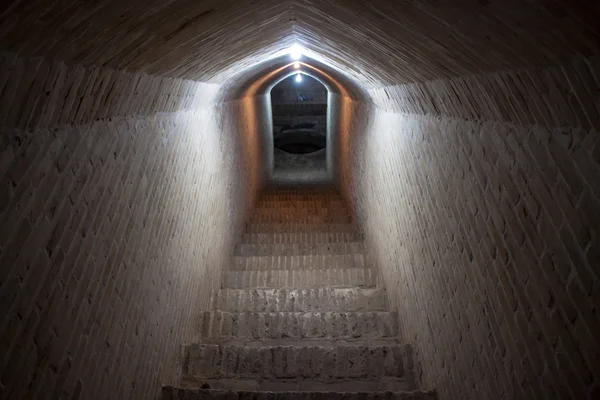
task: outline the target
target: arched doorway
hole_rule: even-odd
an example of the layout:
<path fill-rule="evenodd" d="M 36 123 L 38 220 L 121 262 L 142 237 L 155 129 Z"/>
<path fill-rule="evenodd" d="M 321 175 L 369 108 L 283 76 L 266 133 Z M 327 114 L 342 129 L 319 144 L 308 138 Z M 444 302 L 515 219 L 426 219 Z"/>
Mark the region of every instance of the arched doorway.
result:
<path fill-rule="evenodd" d="M 272 88 L 271 92 L 272 116 L 273 126 L 274 172 L 296 172 L 315 173 L 327 171 L 327 129 L 328 93 L 327 88 L 319 81 L 305 74 L 294 74 L 284 79 Z"/>

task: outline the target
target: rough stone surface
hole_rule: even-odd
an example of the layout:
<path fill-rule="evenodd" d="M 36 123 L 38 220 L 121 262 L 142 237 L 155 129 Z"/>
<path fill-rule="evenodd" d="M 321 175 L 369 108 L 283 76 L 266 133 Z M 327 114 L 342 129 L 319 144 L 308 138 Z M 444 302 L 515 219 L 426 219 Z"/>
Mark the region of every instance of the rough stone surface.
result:
<path fill-rule="evenodd" d="M 327 392 L 332 396 L 347 392 L 397 392 L 415 389 L 413 350 L 410 345 L 400 343 L 396 313 L 389 311 L 385 291 L 380 288 L 367 289 L 359 288 L 365 276 L 374 276 L 374 270 L 368 267 L 340 269 L 332 262 L 322 262 L 336 257 L 363 258 L 363 254 L 356 248 L 351 256 L 310 256 L 294 254 L 293 250 L 302 252 L 304 248 L 290 247 L 291 255 L 259 257 L 255 256 L 235 257 L 222 288 L 215 292 L 212 303 L 215 310 L 202 313 L 198 322 L 196 343 L 184 345 L 181 386 L 195 388 L 208 385 L 212 389 L 226 389 L 234 391 L 253 391 L 254 398 L 271 391 L 277 396 L 276 392 Z M 319 217 L 321 224 L 327 226 L 327 217 L 337 213 L 347 215 L 347 211 L 340 208 L 341 198 L 337 193 L 325 189 L 304 191 L 280 189 L 264 195 L 258 205 L 255 216 L 285 217 L 287 230 L 292 230 L 309 215 Z M 261 264 L 260 270 L 251 272 L 245 282 L 231 280 L 233 274 L 240 276 L 238 259 L 264 258 L 271 260 Z M 339 283 L 351 287 L 343 289 L 335 288 Z M 220 392 L 202 393 L 211 398 Z M 276 278 L 282 272 L 289 280 Z M 236 289 L 241 286 L 258 287 L 251 289 Z M 173 394 L 166 387 L 165 398 Z M 270 285 L 277 289 L 262 289 Z M 354 273 L 359 268 L 362 274 Z"/>
<path fill-rule="evenodd" d="M 235 258 L 236 264 L 247 265 L 245 257 L 257 258 L 262 259 L 269 255 L 272 257 L 283 256 L 294 256 L 300 258 L 307 258 L 304 256 L 327 255 L 332 259 L 337 255 L 341 260 L 337 263 L 343 265 L 346 258 L 352 258 L 351 254 L 355 254 L 362 253 L 364 249 L 361 242 L 343 242 L 341 243 L 307 244 L 271 244 L 267 245 L 245 244 L 240 244 L 236 246 L 236 255 L 240 256 Z M 292 261 L 291 266 L 300 264 Z"/>
<path fill-rule="evenodd" d="M 386 338 L 395 337 L 398 333 L 396 314 L 386 311 L 370 312 L 332 312 L 328 311 L 316 312 L 254 312 L 232 313 L 220 311 L 202 312 L 201 320 L 199 326 L 200 338 L 228 338 L 226 337 L 251 339 L 308 338 L 338 339 L 361 338 Z"/>
<path fill-rule="evenodd" d="M 399 316 L 401 336 L 412 343 L 423 370 L 416 372 L 424 387 L 438 387 L 441 398 L 597 398 L 599 384 L 598 291 L 600 166 L 599 121 L 599 62 L 598 1 L 434 1 L 260 0 L 243 4 L 234 0 L 152 2 L 16 0 L 0 10 L 0 345 L 4 357 L 0 369 L 0 398 L 152 398 L 160 383 L 174 383 L 173 349 L 191 337 L 192 317 L 209 306 L 208 292 L 220 282 L 223 267 L 242 231 L 241 222 L 273 159 L 272 141 L 261 140 L 271 126 L 268 89 L 290 71 L 286 49 L 296 41 L 307 49 L 306 68 L 330 90 L 328 173 L 317 175 L 295 171 L 271 176 L 279 184 L 336 181 L 358 217 L 361 231 L 302 224 L 290 228 L 251 224 L 239 244 L 300 244 L 349 243 L 366 238 L 370 268 L 376 265 Z M 214 392 L 223 398 L 387 398 L 360 394 L 287 394 Z M 174 391 L 173 396 L 205 396 L 203 391 Z"/>
<path fill-rule="evenodd" d="M 434 400 L 438 397 L 433 393 L 420 391 L 406 392 L 357 392 L 353 393 L 343 392 L 334 393 L 330 392 L 311 392 L 307 391 L 301 392 L 273 392 L 265 391 L 261 392 L 245 391 L 212 390 L 194 389 L 190 389 L 171 387 L 164 387 L 162 400 L 198 400 L 209 399 L 232 400 L 245 400 L 249 399 L 262 400 Z"/>
<path fill-rule="evenodd" d="M 234 289 L 222 289 L 217 292 L 214 298 L 216 309 L 231 312 L 241 312 L 245 311 L 256 312 L 307 312 L 328 310 L 333 311 L 382 311 L 387 310 L 387 296 L 384 289 L 371 289 L 349 288 L 342 289 L 324 288 L 312 288 L 308 289 L 250 289 L 246 290 Z"/>

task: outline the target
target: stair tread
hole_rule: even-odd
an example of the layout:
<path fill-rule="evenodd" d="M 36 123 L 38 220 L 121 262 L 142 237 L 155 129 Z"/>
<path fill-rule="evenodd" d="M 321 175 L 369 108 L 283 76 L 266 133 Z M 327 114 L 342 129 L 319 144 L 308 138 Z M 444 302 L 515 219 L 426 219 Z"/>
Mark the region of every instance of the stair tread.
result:
<path fill-rule="evenodd" d="M 325 232 L 348 233 L 358 233 L 355 225 L 351 223 L 299 223 L 295 222 L 279 223 L 260 223 L 252 222 L 246 224 L 245 231 L 247 233 L 272 233 L 303 232 L 312 233 Z"/>
<path fill-rule="evenodd" d="M 240 338 L 230 337 L 226 338 L 220 337 L 212 337 L 202 338 L 200 344 L 225 345 L 227 344 L 257 348 L 258 347 L 288 346 L 307 347 L 320 347 L 331 348 L 341 346 L 370 347 L 400 345 L 405 343 L 397 336 L 389 336 L 391 337 L 373 338 L 368 338 L 360 337 L 356 338 L 348 337 L 344 337 L 340 338 L 332 337 L 327 338 L 319 337 L 275 338 L 277 339 L 265 338 L 256 339 L 250 338 Z"/>
<path fill-rule="evenodd" d="M 364 253 L 364 246 L 362 242 L 354 241 L 331 243 L 301 243 L 261 244 L 250 244 L 244 243 L 236 246 L 235 252 L 235 256 L 251 256 L 256 257 L 281 255 L 298 256 L 308 255 L 319 256 L 345 256 Z"/>
<path fill-rule="evenodd" d="M 364 311 L 388 311 L 388 304 L 385 289 L 378 288 L 272 288 L 270 289 L 219 289 L 213 298 L 215 309 L 232 312 L 304 312 L 327 311 L 349 312 Z"/>
<path fill-rule="evenodd" d="M 262 271 L 275 270 L 279 271 L 290 270 L 303 271 L 312 270 L 362 268 L 371 268 L 365 261 L 364 256 L 362 252 L 346 254 L 293 254 L 287 255 L 283 254 L 275 255 L 234 255 L 231 271 Z"/>
<path fill-rule="evenodd" d="M 337 288 L 346 287 L 376 287 L 378 282 L 377 273 L 374 269 L 368 268 L 342 268 L 344 269 L 300 270 L 275 270 L 253 271 L 241 271 L 231 270 L 226 272 L 225 276 L 224 287 L 229 288 L 250 288 L 303 287 L 333 287 Z"/>
<path fill-rule="evenodd" d="M 209 378 L 189 376 L 183 376 L 181 383 L 182 388 L 188 387 L 192 388 L 201 386 L 203 384 L 209 384 L 211 388 L 229 390 L 247 390 L 266 392 L 311 392 L 315 391 L 332 392 L 338 392 L 345 391 L 350 393 L 354 392 L 407 391 L 414 389 L 414 384 L 411 383 L 409 379 L 400 377 L 385 377 L 374 379 L 363 379 L 349 378 L 333 380 L 326 380 L 305 378 L 289 379 L 256 379 L 239 377 L 231 378 Z"/>
<path fill-rule="evenodd" d="M 198 400 L 202 399 L 243 400 L 251 399 L 258 400 L 359 400 L 434 400 L 437 398 L 435 392 L 431 391 L 410 391 L 394 392 L 390 391 L 368 392 L 363 392 L 339 391 L 335 392 L 327 391 L 310 391 L 298 392 L 290 391 L 286 392 L 260 391 L 237 391 L 217 389 L 181 388 L 167 386 L 163 388 L 163 400 Z"/>
<path fill-rule="evenodd" d="M 333 232 L 335 231 L 307 232 L 287 231 L 285 232 L 256 232 L 243 234 L 240 244 L 322 244 L 355 242 L 360 236 L 354 232 Z"/>
<path fill-rule="evenodd" d="M 190 343 L 183 346 L 183 368 L 180 387 L 163 387 L 163 400 L 227 399 L 282 400 L 385 400 L 409 399 L 432 400 L 437 397 L 433 391 L 413 391 L 416 387 L 412 347 L 399 336 L 398 313 L 390 309 L 386 292 L 379 284 L 378 273 L 367 261 L 363 236 L 338 191 L 326 189 L 287 189 L 270 191 L 262 196 L 246 225 L 240 241 L 236 244 L 228 271 L 224 271 L 222 285 L 212 296 L 211 311 L 202 311 L 197 321 L 195 336 Z"/>
<path fill-rule="evenodd" d="M 218 311 L 201 312 L 199 320 L 198 331 L 200 342 L 205 338 L 269 338 L 273 339 L 282 338 L 375 338 L 396 337 L 398 333 L 397 313 L 388 311 L 354 312 L 276 312 L 272 313 L 256 312 L 233 313 Z"/>
<path fill-rule="evenodd" d="M 413 355 L 411 347 L 405 344 L 399 344 L 372 346 L 262 346 L 258 347 L 230 344 L 192 344 L 184 346 L 183 377 L 213 379 L 243 379 L 249 381 L 275 381 L 296 382 L 308 380 L 316 380 L 326 383 L 332 383 L 347 380 L 375 381 L 380 383 L 384 378 L 403 378 L 404 384 L 411 384 L 413 375 Z M 410 389 L 406 386 L 401 389 Z"/>

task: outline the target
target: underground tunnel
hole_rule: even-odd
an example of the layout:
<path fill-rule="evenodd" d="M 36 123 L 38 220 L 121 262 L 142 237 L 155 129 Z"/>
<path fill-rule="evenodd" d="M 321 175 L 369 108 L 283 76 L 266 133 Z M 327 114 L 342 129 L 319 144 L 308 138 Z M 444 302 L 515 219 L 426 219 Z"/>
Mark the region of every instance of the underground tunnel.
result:
<path fill-rule="evenodd" d="M 273 119 L 274 174 L 290 174 L 296 171 L 307 174 L 323 172 L 327 170 L 326 148 L 327 144 L 327 103 L 328 93 L 326 87 L 317 80 L 301 73 L 297 73 L 282 80 L 271 89 L 271 103 Z M 293 67 L 300 70 L 302 64 L 296 63 Z"/>
<path fill-rule="evenodd" d="M 0 347 L 0 399 L 596 399 L 600 397 L 600 228 L 600 48 L 597 2 L 556 0 L 507 1 L 345 0 L 170 1 L 152 2 L 13 0 L 0 10 Z M 300 73 L 304 84 L 319 85 L 319 96 L 301 93 L 306 121 L 288 113 L 278 91 Z M 315 168 L 281 168 L 279 146 L 295 157 L 320 154 Z"/>

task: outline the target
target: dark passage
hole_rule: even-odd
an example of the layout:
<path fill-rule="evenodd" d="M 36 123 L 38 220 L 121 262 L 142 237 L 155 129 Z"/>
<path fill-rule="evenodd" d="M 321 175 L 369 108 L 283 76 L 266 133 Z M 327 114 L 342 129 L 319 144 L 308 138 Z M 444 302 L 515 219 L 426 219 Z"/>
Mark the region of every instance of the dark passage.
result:
<path fill-rule="evenodd" d="M 595 400 L 600 398 L 600 21 L 599 0 L 167 0 L 13 0 L 0 10 L 0 400 L 530 400 Z"/>
<path fill-rule="evenodd" d="M 327 89 L 322 84 L 312 77 L 302 74 L 295 74 L 278 83 L 271 91 L 271 101 L 273 112 L 274 167 L 277 172 L 295 171 L 302 170 L 326 170 L 327 124 Z"/>

